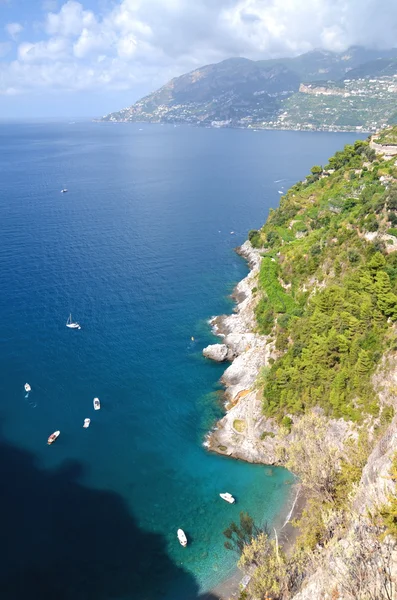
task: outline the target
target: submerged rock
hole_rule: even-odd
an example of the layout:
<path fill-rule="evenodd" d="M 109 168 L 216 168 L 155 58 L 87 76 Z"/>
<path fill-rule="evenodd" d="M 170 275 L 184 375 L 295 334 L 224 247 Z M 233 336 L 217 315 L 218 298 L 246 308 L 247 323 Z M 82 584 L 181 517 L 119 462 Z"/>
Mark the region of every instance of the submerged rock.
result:
<path fill-rule="evenodd" d="M 212 344 L 203 349 L 203 355 L 207 358 L 211 359 L 218 362 L 222 362 L 228 359 L 229 352 L 228 347 L 224 344 Z"/>

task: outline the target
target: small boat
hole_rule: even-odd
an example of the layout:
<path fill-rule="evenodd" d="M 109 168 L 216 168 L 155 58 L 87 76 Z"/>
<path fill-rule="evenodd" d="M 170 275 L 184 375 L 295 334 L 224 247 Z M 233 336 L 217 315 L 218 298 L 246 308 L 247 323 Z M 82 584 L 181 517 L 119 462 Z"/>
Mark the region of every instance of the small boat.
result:
<path fill-rule="evenodd" d="M 47 444 L 50 445 L 59 437 L 60 433 L 59 429 L 49 436 Z"/>
<path fill-rule="evenodd" d="M 88 418 L 84 419 L 83 429 L 84 428 L 88 428 L 90 425 L 90 418 Z"/>
<path fill-rule="evenodd" d="M 93 401 L 94 410 L 100 410 L 100 402 L 99 398 L 94 398 Z"/>
<path fill-rule="evenodd" d="M 236 233 L 233 231 L 231 231 L 230 234 L 233 235 Z"/>
<path fill-rule="evenodd" d="M 182 529 L 178 529 L 177 534 L 178 539 L 181 545 L 184 547 L 187 545 L 187 538 L 183 530 Z"/>
<path fill-rule="evenodd" d="M 66 325 L 68 328 L 77 329 L 81 329 L 81 327 L 79 323 L 75 322 L 73 322 L 72 317 L 72 315 L 70 314 L 67 320 Z"/>
<path fill-rule="evenodd" d="M 277 192 L 282 195 L 284 192 L 280 190 Z"/>
<path fill-rule="evenodd" d="M 65 193 L 69 191 L 65 188 L 64 187 L 61 191 L 61 193 Z"/>
<path fill-rule="evenodd" d="M 195 339 L 192 335 L 191 340 L 191 341 L 195 341 Z"/>
<path fill-rule="evenodd" d="M 31 390 L 31 386 L 27 383 L 25 383 L 24 386 L 24 388 L 26 392 L 30 392 Z"/>
<path fill-rule="evenodd" d="M 229 493 L 221 493 L 219 494 L 222 499 L 231 504 L 235 503 L 235 498 Z"/>

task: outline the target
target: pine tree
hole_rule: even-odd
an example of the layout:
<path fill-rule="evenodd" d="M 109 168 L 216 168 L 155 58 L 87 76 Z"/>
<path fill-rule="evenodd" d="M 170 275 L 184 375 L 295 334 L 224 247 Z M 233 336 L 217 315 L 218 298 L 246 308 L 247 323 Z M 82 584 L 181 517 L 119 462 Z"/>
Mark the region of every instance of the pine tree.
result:
<path fill-rule="evenodd" d="M 361 376 L 365 376 L 371 369 L 372 365 L 370 358 L 368 354 L 365 350 L 361 350 L 359 354 L 358 361 L 357 361 L 355 369 L 357 374 Z"/>
<path fill-rule="evenodd" d="M 367 265 L 371 273 L 376 274 L 377 271 L 385 266 L 386 262 L 385 257 L 378 251 L 373 255 L 371 259 Z"/>

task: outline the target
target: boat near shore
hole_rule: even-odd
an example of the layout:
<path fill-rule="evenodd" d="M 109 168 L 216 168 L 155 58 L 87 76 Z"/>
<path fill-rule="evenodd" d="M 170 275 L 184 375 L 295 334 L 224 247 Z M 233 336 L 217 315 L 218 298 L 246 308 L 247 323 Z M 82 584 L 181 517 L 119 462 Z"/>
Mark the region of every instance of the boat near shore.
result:
<path fill-rule="evenodd" d="M 50 445 L 59 437 L 60 433 L 59 429 L 49 436 L 47 444 Z"/>
<path fill-rule="evenodd" d="M 227 493 L 221 493 L 219 494 L 222 499 L 231 504 L 235 503 L 235 499 L 230 493 L 226 492 Z"/>
<path fill-rule="evenodd" d="M 178 529 L 177 534 L 178 539 L 180 543 L 183 547 L 186 547 L 187 545 L 187 538 L 183 530 L 182 529 Z"/>

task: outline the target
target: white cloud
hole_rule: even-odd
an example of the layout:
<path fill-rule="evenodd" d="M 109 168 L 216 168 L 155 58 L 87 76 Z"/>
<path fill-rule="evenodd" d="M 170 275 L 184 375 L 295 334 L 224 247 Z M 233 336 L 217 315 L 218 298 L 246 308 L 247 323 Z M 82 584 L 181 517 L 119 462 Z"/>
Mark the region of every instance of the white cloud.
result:
<path fill-rule="evenodd" d="M 117 47 L 117 51 L 120 58 L 126 59 L 130 59 L 135 53 L 137 49 L 137 41 L 131 34 L 130 36 L 126 36 L 122 38 L 118 41 Z"/>
<path fill-rule="evenodd" d="M 22 32 L 24 28 L 20 23 L 15 22 L 11 23 L 10 23 L 5 26 L 5 29 L 9 36 L 14 40 L 16 40 L 21 32 Z"/>
<path fill-rule="evenodd" d="M 92 11 L 84 10 L 83 5 L 73 0 L 68 0 L 61 8 L 61 10 L 57 13 L 50 12 L 47 16 L 45 28 L 47 33 L 52 36 L 57 35 L 68 37 L 71 37 L 80 35 L 83 29 L 95 27 L 97 24 L 95 16 Z"/>
<path fill-rule="evenodd" d="M 40 29 L 42 38 L 37 41 L 24 40 L 18 47 L 17 60 L 0 63 L 0 76 L 5 88 L 22 91 L 36 89 L 93 89 L 98 90 L 131 89 L 137 85 L 152 88 L 166 82 L 169 78 L 205 64 L 218 61 L 231 56 L 243 56 L 254 59 L 294 55 L 319 47 L 332 50 L 341 50 L 353 44 L 389 47 L 395 45 L 397 25 L 397 5 L 394 0 L 384 0 L 381 12 L 377 0 L 258 0 L 144 0 L 117 0 L 103 3 L 102 13 L 95 13 L 84 6 L 84 0 L 58 1 L 59 10 L 55 0 L 44 0 L 48 11 Z M 6 28 L 10 36 L 21 34 L 20 23 L 11 23 Z"/>
<path fill-rule="evenodd" d="M 18 58 L 23 63 L 44 63 L 49 61 L 52 62 L 63 60 L 67 60 L 69 57 L 69 49 L 67 41 L 62 38 L 52 38 L 47 41 L 43 41 L 36 43 L 25 42 L 19 45 L 18 50 Z"/>

